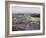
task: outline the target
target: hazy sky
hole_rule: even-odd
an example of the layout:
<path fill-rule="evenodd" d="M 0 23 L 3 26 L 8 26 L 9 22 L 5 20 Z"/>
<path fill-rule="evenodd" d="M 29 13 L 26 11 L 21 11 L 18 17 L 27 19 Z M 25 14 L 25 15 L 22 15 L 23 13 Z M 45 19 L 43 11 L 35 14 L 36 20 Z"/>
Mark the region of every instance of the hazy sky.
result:
<path fill-rule="evenodd" d="M 13 6 L 12 8 L 12 12 L 15 13 L 40 13 L 40 8 L 38 7 L 25 7 Z"/>

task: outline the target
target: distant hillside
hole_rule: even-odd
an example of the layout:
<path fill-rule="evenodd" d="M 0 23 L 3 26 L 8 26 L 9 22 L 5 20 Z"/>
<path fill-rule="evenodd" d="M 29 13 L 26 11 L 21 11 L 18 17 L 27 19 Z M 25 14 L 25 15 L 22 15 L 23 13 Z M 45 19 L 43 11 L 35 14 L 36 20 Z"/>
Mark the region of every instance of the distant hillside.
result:
<path fill-rule="evenodd" d="M 40 14 L 31 14 L 32 17 L 40 17 Z"/>
<path fill-rule="evenodd" d="M 28 14 L 24 13 L 26 14 L 22 13 L 17 13 L 19 14 L 12 14 L 14 18 L 16 16 L 23 15 L 21 16 L 28 15 L 34 17 L 40 17 L 40 14 L 34 13 Z"/>

